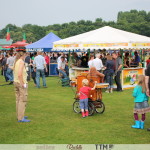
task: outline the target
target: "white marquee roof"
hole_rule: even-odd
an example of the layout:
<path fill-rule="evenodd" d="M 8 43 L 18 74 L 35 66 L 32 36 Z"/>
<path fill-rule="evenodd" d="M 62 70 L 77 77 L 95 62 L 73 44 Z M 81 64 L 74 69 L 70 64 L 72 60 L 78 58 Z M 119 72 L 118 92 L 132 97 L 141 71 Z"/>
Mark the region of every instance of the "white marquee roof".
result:
<path fill-rule="evenodd" d="M 150 37 L 145 37 L 147 36 L 140 35 L 133 33 L 121 30 L 107 26 L 100 28 L 92 31 L 81 34 L 71 37 L 61 40 L 57 41 L 52 44 L 54 44 L 53 48 L 55 49 L 59 48 L 58 44 L 59 45 L 75 44 L 79 44 L 78 47 L 79 48 L 84 48 L 83 45 L 84 44 L 106 44 L 112 43 L 115 45 L 110 48 L 115 48 L 117 46 L 114 44 L 119 43 L 128 43 L 128 47 L 127 45 L 126 48 L 131 48 L 134 46 L 130 44 L 137 43 L 148 43 L 150 44 Z M 147 45 L 143 48 L 150 48 L 150 45 L 147 46 Z M 103 46 L 102 48 L 109 48 L 108 46 Z M 76 47 L 66 47 L 72 49 Z M 118 47 L 121 48 L 125 47 L 126 46 L 120 47 L 122 46 Z M 101 48 L 100 47 L 97 46 L 97 48 Z M 93 48 L 95 47 L 91 47 L 89 48 Z M 138 47 L 141 48 L 141 46 Z M 63 48 L 66 46 L 62 47 Z"/>

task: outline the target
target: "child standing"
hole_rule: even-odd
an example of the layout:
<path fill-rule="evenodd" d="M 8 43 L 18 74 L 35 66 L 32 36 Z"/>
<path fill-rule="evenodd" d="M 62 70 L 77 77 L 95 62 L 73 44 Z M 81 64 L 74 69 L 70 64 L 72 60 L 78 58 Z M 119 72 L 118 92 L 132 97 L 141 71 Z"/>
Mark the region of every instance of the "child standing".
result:
<path fill-rule="evenodd" d="M 80 102 L 79 100 L 80 105 L 81 113 L 82 111 L 82 116 L 83 118 L 89 115 L 88 108 L 88 98 L 89 92 L 90 90 L 94 90 L 96 87 L 96 83 L 97 83 L 95 80 L 95 84 L 93 88 L 89 87 L 88 88 L 89 82 L 87 79 L 83 79 L 82 82 L 83 87 L 81 87 L 79 91 L 80 97 Z"/>
<path fill-rule="evenodd" d="M 134 113 L 135 125 L 132 125 L 132 128 L 135 128 L 144 129 L 145 113 L 150 112 L 150 108 L 148 102 L 148 96 L 146 94 L 145 78 L 145 76 L 143 75 L 139 75 L 138 80 L 138 84 L 134 89 L 133 93 L 133 97 L 135 97 L 134 102 L 135 102 L 135 106 L 133 112 Z M 138 114 L 142 114 L 141 122 L 139 119 L 138 119 Z"/>

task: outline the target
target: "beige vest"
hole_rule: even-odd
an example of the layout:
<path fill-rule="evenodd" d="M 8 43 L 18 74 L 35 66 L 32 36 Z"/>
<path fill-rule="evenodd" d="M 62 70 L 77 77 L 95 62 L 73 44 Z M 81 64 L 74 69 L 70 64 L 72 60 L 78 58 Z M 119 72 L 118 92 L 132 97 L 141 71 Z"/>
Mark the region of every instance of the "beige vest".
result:
<path fill-rule="evenodd" d="M 20 62 L 24 60 L 20 59 L 15 63 L 14 70 L 14 82 L 20 83 L 18 76 L 19 69 L 20 63 Z M 23 81 L 26 85 L 27 81 L 27 73 L 24 65 L 23 72 Z"/>

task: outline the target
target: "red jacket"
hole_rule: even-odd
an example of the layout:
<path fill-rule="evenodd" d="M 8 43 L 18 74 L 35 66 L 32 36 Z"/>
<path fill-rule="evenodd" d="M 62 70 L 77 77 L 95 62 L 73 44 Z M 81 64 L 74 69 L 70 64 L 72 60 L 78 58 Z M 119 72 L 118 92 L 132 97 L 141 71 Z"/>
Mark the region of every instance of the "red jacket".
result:
<path fill-rule="evenodd" d="M 49 56 L 45 56 L 44 59 L 45 57 L 46 64 L 49 64 L 50 63 L 50 59 Z"/>

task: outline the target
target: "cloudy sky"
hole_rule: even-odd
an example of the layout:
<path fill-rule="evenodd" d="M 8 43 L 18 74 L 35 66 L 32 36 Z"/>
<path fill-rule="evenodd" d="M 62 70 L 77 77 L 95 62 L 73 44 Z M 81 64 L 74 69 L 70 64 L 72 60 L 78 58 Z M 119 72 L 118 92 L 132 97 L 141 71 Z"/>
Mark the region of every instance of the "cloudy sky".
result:
<path fill-rule="evenodd" d="M 117 13 L 120 11 L 128 11 L 132 9 L 143 10 L 150 11 L 150 0 L 0 0 L 0 29 L 1 29 L 10 23 L 19 26 L 21 26 L 25 24 L 36 24 L 38 25 L 45 26 L 54 24 L 59 23 L 59 24 L 73 21 L 77 21 L 81 20 L 81 19 L 94 21 L 97 18 L 101 18 L 106 21 L 116 21 L 117 17 Z"/>

